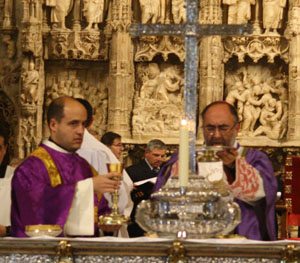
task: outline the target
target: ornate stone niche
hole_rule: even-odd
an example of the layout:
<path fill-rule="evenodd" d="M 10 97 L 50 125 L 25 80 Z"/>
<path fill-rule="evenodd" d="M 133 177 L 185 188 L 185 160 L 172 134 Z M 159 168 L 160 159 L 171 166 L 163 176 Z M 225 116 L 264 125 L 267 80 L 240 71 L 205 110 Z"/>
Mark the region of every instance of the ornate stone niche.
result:
<path fill-rule="evenodd" d="M 136 69 L 137 80 L 134 98 L 134 102 L 132 120 L 132 131 L 133 137 L 145 142 L 153 138 L 164 138 L 164 141 L 170 143 L 178 141 L 178 136 L 180 125 L 180 121 L 183 115 L 183 68 L 182 64 L 158 63 L 151 62 L 153 63 L 138 63 Z"/>
<path fill-rule="evenodd" d="M 108 63 L 97 63 L 93 62 L 77 63 L 76 62 L 66 63 L 50 62 L 46 64 L 46 77 L 45 103 L 44 105 L 46 110 L 53 99 L 65 95 L 88 100 L 91 104 L 94 110 L 94 120 L 91 129 L 96 134 L 100 136 L 106 131 L 107 127 L 108 101 L 108 91 L 109 87 L 108 74 Z M 45 122 L 43 134 L 45 138 L 48 134 L 47 126 Z"/>
<path fill-rule="evenodd" d="M 225 99 L 237 108 L 241 125 L 239 136 L 239 140 L 245 144 L 251 137 L 252 143 L 260 145 L 267 142 L 269 145 L 273 143 L 286 141 L 288 114 L 288 93 L 287 66 L 282 62 L 282 67 L 272 64 L 267 64 L 263 62 L 259 63 L 249 63 L 239 64 L 234 67 L 232 61 L 232 65 L 226 67 L 225 87 Z"/>
<path fill-rule="evenodd" d="M 89 99 L 95 109 L 95 118 L 93 129 L 99 136 L 109 130 L 120 133 L 129 150 L 137 145 L 146 143 L 149 139 L 157 138 L 176 146 L 178 142 L 178 130 L 183 108 L 183 80 L 184 42 L 182 38 L 173 36 L 151 36 L 132 39 L 127 31 L 132 22 L 157 23 L 184 23 L 184 0 L 72 0 L 61 1 L 57 0 L 34 1 L 28 0 L 5 0 L 0 2 L 0 31 L 1 35 L 0 48 L 0 92 L 5 95 L 14 107 L 17 120 L 10 128 L 14 131 L 15 156 L 23 158 L 39 143 L 43 136 L 47 136 L 47 130 L 44 121 L 45 110 L 53 98 L 65 94 Z M 300 6 L 299 1 L 271 0 L 240 0 L 236 1 L 222 0 L 199 0 L 199 24 L 215 24 L 241 22 L 250 22 L 254 28 L 253 34 L 240 37 L 204 36 L 199 39 L 199 66 L 198 115 L 209 102 L 226 98 L 238 107 L 242 120 L 239 140 L 242 144 L 257 147 L 277 147 L 300 146 L 300 48 Z M 199 115 L 197 137 L 199 145 L 203 142 L 201 135 L 201 119 Z"/>

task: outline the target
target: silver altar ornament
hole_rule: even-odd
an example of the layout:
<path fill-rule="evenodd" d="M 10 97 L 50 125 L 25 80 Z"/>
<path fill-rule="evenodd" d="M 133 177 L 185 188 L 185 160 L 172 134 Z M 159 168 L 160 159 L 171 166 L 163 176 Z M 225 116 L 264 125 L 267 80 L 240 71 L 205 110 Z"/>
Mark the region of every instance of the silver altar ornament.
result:
<path fill-rule="evenodd" d="M 151 200 L 144 200 L 138 205 L 136 215 L 136 221 L 143 229 L 151 234 L 155 234 L 160 237 L 173 238 L 178 237 L 178 233 L 186 232 L 188 238 L 200 239 L 201 238 L 211 238 L 231 233 L 241 220 L 241 212 L 238 204 L 234 202 L 233 197 L 228 190 L 222 194 L 217 191 L 218 187 L 216 187 L 204 176 L 190 174 L 187 187 L 180 187 L 178 177 L 174 176 L 170 177 L 167 183 L 158 191 L 151 195 Z M 201 162 L 215 162 L 219 161 L 214 154 L 215 150 L 207 148 L 201 153 L 201 157 L 197 160 Z"/>

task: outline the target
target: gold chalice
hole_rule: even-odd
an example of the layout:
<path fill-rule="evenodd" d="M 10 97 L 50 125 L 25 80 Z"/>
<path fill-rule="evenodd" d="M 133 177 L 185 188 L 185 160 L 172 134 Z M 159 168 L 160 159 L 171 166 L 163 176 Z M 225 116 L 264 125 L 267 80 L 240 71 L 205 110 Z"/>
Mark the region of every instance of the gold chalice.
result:
<path fill-rule="evenodd" d="M 115 190 L 112 194 L 112 212 L 109 214 L 102 216 L 99 217 L 99 226 L 100 230 L 104 226 L 120 226 L 125 224 L 129 221 L 129 217 L 123 215 L 118 212 L 119 191 L 120 190 Z M 108 172 L 114 172 L 122 174 L 123 170 L 123 164 L 121 163 L 109 163 L 108 165 L 107 163 Z M 118 180 L 122 180 L 122 178 L 118 177 L 114 177 L 111 179 Z"/>

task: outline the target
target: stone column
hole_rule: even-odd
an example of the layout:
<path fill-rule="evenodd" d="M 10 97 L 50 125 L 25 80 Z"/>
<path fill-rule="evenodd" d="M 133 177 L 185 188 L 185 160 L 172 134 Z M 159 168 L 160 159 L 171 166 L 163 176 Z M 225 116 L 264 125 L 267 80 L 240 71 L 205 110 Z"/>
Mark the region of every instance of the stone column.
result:
<path fill-rule="evenodd" d="M 288 124 L 287 141 L 300 141 L 300 133 L 299 129 L 300 125 L 300 96 L 299 98 L 300 90 L 300 22 L 299 18 L 300 14 L 300 0 L 293 0 L 289 2 L 288 24 L 287 28 L 285 32 L 285 36 L 289 39 L 289 59 L 290 57 L 289 66 L 289 113 Z"/>
<path fill-rule="evenodd" d="M 21 109 L 19 118 L 17 142 L 18 148 L 17 156 L 20 158 L 25 158 L 29 153 L 35 149 L 42 139 L 42 123 L 43 109 L 44 87 L 44 65 L 43 54 L 42 31 L 42 7 L 41 5 L 24 0 L 22 5 L 24 14 L 30 5 L 33 11 L 28 13 L 29 15 L 24 16 L 22 21 L 19 26 L 21 29 L 21 74 L 19 84 L 19 94 L 18 107 Z"/>
<path fill-rule="evenodd" d="M 224 51 L 221 39 L 221 36 L 205 36 L 201 39 L 199 52 L 200 60 L 199 58 L 200 63 L 199 78 L 200 82 L 199 99 L 199 114 L 198 139 L 203 140 L 202 130 L 202 126 L 201 113 L 205 106 L 214 101 L 223 99 L 224 73 L 223 55 Z M 215 1 L 211 0 L 206 0 L 204 1 L 200 1 L 199 20 L 199 24 L 222 24 L 222 15 L 221 4 L 220 0 Z"/>
<path fill-rule="evenodd" d="M 106 31 L 111 31 L 110 52 L 110 61 L 109 74 L 110 78 L 108 84 L 108 125 L 107 130 L 116 132 L 120 134 L 125 138 L 130 138 L 130 118 L 132 107 L 132 101 L 134 89 L 134 75 L 133 52 L 133 44 L 130 36 L 127 30 L 131 23 L 131 18 L 132 14 L 131 9 L 131 1 L 129 0 L 124 1 L 118 0 L 113 0 L 111 3 L 108 24 Z"/>

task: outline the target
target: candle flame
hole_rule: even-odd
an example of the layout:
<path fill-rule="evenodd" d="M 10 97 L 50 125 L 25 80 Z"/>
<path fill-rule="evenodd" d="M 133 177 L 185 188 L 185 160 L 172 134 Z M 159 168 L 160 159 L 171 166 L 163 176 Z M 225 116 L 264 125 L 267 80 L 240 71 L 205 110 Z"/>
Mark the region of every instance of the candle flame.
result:
<path fill-rule="evenodd" d="M 187 120 L 186 119 L 182 119 L 181 122 L 182 127 L 183 126 L 187 126 Z"/>

